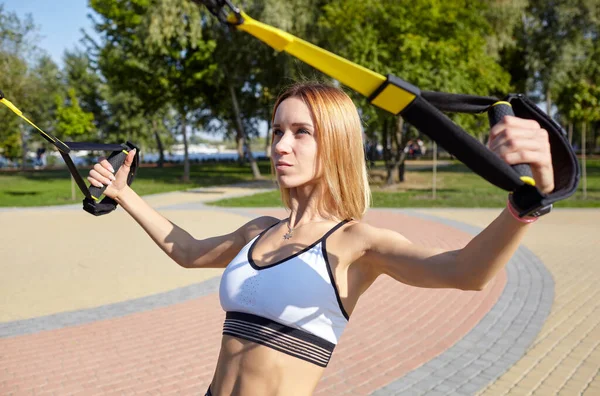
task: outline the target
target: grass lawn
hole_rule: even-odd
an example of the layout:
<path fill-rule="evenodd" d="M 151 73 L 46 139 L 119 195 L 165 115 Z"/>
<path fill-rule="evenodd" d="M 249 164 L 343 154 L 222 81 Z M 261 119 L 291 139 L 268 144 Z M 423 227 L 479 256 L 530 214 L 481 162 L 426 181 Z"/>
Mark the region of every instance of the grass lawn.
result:
<path fill-rule="evenodd" d="M 507 192 L 492 185 L 474 173 L 461 163 L 455 163 L 437 170 L 437 182 L 436 199 L 433 198 L 432 187 L 433 173 L 431 169 L 427 169 L 407 171 L 404 183 L 391 186 L 383 186 L 385 171 L 376 165 L 375 169 L 371 171 L 372 185 L 373 207 L 503 207 L 506 203 Z M 581 182 L 578 191 L 568 199 L 558 203 L 554 207 L 600 207 L 600 159 L 587 162 L 587 199 L 583 199 Z M 256 194 L 252 196 L 218 200 L 211 205 L 237 207 L 270 207 L 281 206 L 279 191 Z"/>
<path fill-rule="evenodd" d="M 385 172 L 378 163 L 371 172 L 374 207 L 501 207 L 505 205 L 506 192 L 490 184 L 459 163 L 437 169 L 437 197 L 433 199 L 431 186 L 433 177 L 431 169 L 415 169 L 416 161 L 409 166 L 404 183 L 386 187 L 381 183 Z M 83 197 L 78 189 L 75 201 L 71 200 L 71 186 L 70 175 L 66 169 L 60 170 L 0 173 L 0 207 L 24 207 L 80 203 Z M 173 166 L 162 168 L 141 168 L 133 186 L 138 193 L 142 195 L 181 190 L 192 188 L 236 183 L 253 180 L 249 167 L 223 163 L 219 164 L 191 164 L 191 182 L 181 183 L 182 166 Z M 587 162 L 588 185 L 587 190 L 587 199 L 582 199 L 582 182 L 578 192 L 568 200 L 557 203 L 556 207 L 600 207 L 600 159 L 594 159 Z M 281 206 L 278 190 L 251 196 L 215 201 L 212 205 L 239 207 L 273 207 Z M 270 175 L 270 166 L 268 162 L 259 162 L 262 175 Z M 81 174 L 86 175 L 88 170 L 80 169 Z"/>
<path fill-rule="evenodd" d="M 71 201 L 71 177 L 67 169 L 56 170 L 15 172 L 0 172 L 0 207 L 26 207 L 80 203 L 83 199 L 83 195 L 76 186 L 76 199 Z M 182 183 L 183 166 L 171 166 L 162 168 L 150 167 L 139 168 L 133 186 L 140 195 L 144 195 L 183 190 L 200 187 L 238 183 L 253 180 L 249 167 L 231 163 L 207 164 L 192 164 L 190 172 L 191 181 L 187 183 Z M 262 174 L 270 174 L 270 166 L 268 162 L 259 163 Z M 85 180 L 89 169 L 80 169 L 80 173 Z"/>

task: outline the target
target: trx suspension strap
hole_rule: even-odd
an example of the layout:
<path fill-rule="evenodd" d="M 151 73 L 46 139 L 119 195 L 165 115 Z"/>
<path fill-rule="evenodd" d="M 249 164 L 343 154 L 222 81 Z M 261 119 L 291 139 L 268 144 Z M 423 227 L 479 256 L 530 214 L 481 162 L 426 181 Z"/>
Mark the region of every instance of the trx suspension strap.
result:
<path fill-rule="evenodd" d="M 101 202 L 99 199 L 103 193 L 107 186 L 100 188 L 93 186 L 87 187 L 83 179 L 79 173 L 69 154 L 72 151 L 89 150 L 112 151 L 107 159 L 116 172 L 123 163 L 129 151 L 138 147 L 129 142 L 122 144 L 107 144 L 93 143 L 71 142 L 63 142 L 54 136 L 44 131 L 38 127 L 26 117 L 23 114 L 15 105 L 5 98 L 1 90 L 0 92 L 0 103 L 5 105 L 16 114 L 36 129 L 45 139 L 56 147 L 64 160 L 70 172 L 79 188 L 84 195 L 83 208 L 87 212 L 97 216 L 109 213 L 116 209 L 117 203 L 112 199 L 106 196 Z M 132 164 L 127 183 L 131 185 L 135 177 L 139 163 L 139 150 L 137 150 L 134 160 Z"/>
<path fill-rule="evenodd" d="M 221 22 L 252 35 L 278 51 L 284 51 L 330 76 L 369 99 L 370 103 L 404 119 L 432 139 L 476 173 L 494 185 L 511 193 L 509 197 L 521 216 L 539 216 L 549 212 L 553 203 L 571 196 L 576 190 L 579 181 L 580 171 L 575 154 L 567 140 L 565 131 L 531 101 L 522 94 L 509 95 L 502 102 L 496 98 L 425 91 L 393 75 L 384 76 L 352 62 L 281 30 L 253 19 L 241 11 L 228 0 L 191 0 L 196 3 L 205 5 Z M 542 193 L 536 188 L 528 164 L 522 164 L 511 167 L 441 112 L 477 113 L 487 112 L 491 126 L 500 121 L 504 115 L 512 115 L 537 121 L 549 134 L 554 172 L 555 190 L 549 194 Z"/>

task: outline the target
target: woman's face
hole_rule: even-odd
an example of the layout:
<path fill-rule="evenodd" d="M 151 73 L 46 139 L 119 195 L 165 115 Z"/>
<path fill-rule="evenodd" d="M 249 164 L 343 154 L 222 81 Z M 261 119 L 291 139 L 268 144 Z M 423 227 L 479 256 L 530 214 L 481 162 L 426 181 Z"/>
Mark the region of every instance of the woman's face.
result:
<path fill-rule="evenodd" d="M 273 135 L 271 150 L 272 160 L 275 167 L 277 179 L 280 185 L 285 188 L 292 188 L 304 185 L 316 180 L 318 176 L 317 149 L 317 142 L 315 138 L 316 130 L 309 109 L 301 99 L 294 97 L 290 97 L 281 102 L 276 111 L 272 127 Z"/>

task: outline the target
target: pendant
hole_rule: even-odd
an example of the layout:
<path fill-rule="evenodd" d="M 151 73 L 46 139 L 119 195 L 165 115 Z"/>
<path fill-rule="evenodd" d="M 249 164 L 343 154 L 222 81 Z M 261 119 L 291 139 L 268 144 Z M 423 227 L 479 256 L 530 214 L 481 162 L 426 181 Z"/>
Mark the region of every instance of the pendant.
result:
<path fill-rule="evenodd" d="M 283 238 L 284 240 L 288 240 L 292 238 L 293 230 L 294 232 L 293 228 L 290 227 L 290 223 L 288 219 L 287 229 L 288 227 L 288 232 L 283 235 Z"/>

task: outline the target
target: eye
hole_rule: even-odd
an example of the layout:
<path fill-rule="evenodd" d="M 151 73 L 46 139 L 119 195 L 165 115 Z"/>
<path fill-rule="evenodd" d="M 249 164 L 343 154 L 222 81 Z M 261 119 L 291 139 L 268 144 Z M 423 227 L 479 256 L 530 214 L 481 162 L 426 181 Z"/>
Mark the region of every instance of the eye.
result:
<path fill-rule="evenodd" d="M 310 135 L 310 132 L 308 130 L 301 128 L 296 131 L 296 134 L 306 134 Z"/>
<path fill-rule="evenodd" d="M 275 136 L 279 137 L 283 135 L 283 131 L 282 131 L 279 129 L 274 129 L 272 133 L 273 133 L 273 136 Z"/>

